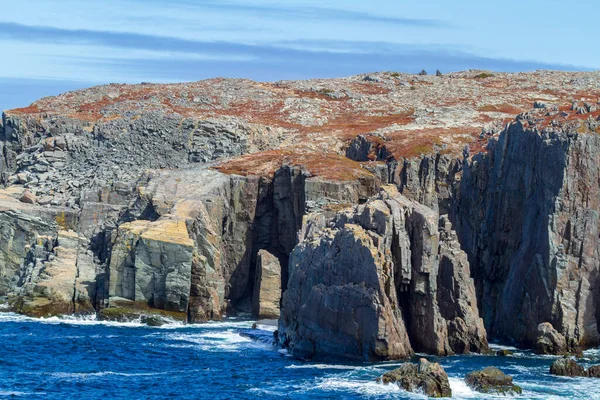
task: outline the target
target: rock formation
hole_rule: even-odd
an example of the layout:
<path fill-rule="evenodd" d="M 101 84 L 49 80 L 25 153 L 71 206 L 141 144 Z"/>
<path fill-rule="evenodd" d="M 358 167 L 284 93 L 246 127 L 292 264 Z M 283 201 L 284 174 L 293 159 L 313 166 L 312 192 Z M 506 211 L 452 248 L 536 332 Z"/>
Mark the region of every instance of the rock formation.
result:
<path fill-rule="evenodd" d="M 281 283 L 281 267 L 278 259 L 266 250 L 259 250 L 257 257 L 253 301 L 253 314 L 256 318 L 263 319 L 278 319 L 280 315 Z"/>
<path fill-rule="evenodd" d="M 469 256 L 483 317 L 490 336 L 502 340 L 512 340 L 524 346 L 534 346 L 539 323 L 548 322 L 566 339 L 568 350 L 600 345 L 598 326 L 599 273 L 600 245 L 599 237 L 600 187 L 600 136 L 596 133 L 599 124 L 595 116 L 585 115 L 581 118 L 565 117 L 568 113 L 561 111 L 536 110 L 521 116 L 501 133 L 497 141 L 491 141 L 487 153 L 481 154 L 465 163 L 453 217 L 461 245 Z"/>
<path fill-rule="evenodd" d="M 409 363 L 405 363 L 399 368 L 384 374 L 379 380 L 385 384 L 396 384 L 401 388 L 407 391 L 414 392 L 423 392 L 426 396 L 437 398 L 448 397 L 452 397 L 452 393 L 447 375 L 443 368 L 437 363 L 431 363 L 422 357 L 417 364 Z"/>
<path fill-rule="evenodd" d="M 566 353 L 567 349 L 566 341 L 563 335 L 562 335 L 553 328 L 551 324 L 546 322 L 538 325 L 537 332 L 537 338 L 534 347 L 534 351 L 539 354 L 562 354 Z"/>
<path fill-rule="evenodd" d="M 35 316 L 88 313 L 119 320 L 137 318 L 159 325 L 169 317 L 199 323 L 238 313 L 275 317 L 281 296 L 280 341 L 301 357 L 347 357 L 370 360 L 408 357 L 418 350 L 439 355 L 477 351 L 487 348 L 487 337 L 555 353 L 569 351 L 600 345 L 599 266 L 599 121 L 599 74 L 537 71 L 521 74 L 485 74 L 469 71 L 435 76 L 381 73 L 337 79 L 264 83 L 238 79 L 218 79 L 182 84 L 104 85 L 40 100 L 27 107 L 4 112 L 0 130 L 0 298 L 7 298 L 13 310 Z"/>
<path fill-rule="evenodd" d="M 331 220 L 320 214 L 312 214 L 306 217 L 299 244 L 290 257 L 290 274 L 287 290 L 283 296 L 279 331 L 281 341 L 298 357 L 345 357 L 372 360 L 405 358 L 413 354 L 413 350 L 443 355 L 487 349 L 486 334 L 478 313 L 474 289 L 466 256 L 461 250 L 447 218 L 438 216 L 436 212 L 399 194 L 394 186 L 389 186 L 375 199 L 362 206 L 338 212 Z"/>
<path fill-rule="evenodd" d="M 553 362 L 550 368 L 550 374 L 555 375 L 561 376 L 582 377 L 588 376 L 588 374 L 584 367 L 579 364 L 574 360 L 570 358 L 560 358 Z"/>
<path fill-rule="evenodd" d="M 513 383 L 513 378 L 505 374 L 500 370 L 494 367 L 486 367 L 485 369 L 478 371 L 474 371 L 466 375 L 465 381 L 469 387 L 476 391 L 483 393 L 507 395 L 516 395 L 522 393 L 522 389 Z"/>

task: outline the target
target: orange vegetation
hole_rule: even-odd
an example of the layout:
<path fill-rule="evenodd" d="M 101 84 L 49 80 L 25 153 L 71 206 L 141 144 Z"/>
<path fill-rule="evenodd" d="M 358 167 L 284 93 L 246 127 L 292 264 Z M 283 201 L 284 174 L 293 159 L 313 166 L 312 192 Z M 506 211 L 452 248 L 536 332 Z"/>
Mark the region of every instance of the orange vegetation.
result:
<path fill-rule="evenodd" d="M 328 152 L 323 153 L 303 151 L 299 149 L 291 150 L 283 150 L 277 149 L 243 156 L 226 161 L 214 168 L 226 174 L 249 175 L 272 177 L 276 170 L 285 165 L 304 167 L 312 176 L 335 181 L 350 181 L 373 175 L 362 167 L 361 164 L 336 153 Z"/>

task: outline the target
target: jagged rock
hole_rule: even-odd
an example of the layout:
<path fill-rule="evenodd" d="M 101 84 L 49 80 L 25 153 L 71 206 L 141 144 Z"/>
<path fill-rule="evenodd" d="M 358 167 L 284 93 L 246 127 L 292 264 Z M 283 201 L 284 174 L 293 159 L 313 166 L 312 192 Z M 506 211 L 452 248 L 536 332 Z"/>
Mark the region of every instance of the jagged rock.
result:
<path fill-rule="evenodd" d="M 465 377 L 465 381 L 470 388 L 476 391 L 483 393 L 509 395 L 522 394 L 522 389 L 513 383 L 513 378 L 505 374 L 500 370 L 494 367 L 486 367 L 485 369 L 478 371 L 474 371 L 470 373 Z"/>
<path fill-rule="evenodd" d="M 560 358 L 553 362 L 550 368 L 550 374 L 555 375 L 561 376 L 582 377 L 588 376 L 588 374 L 584 367 L 580 365 L 574 360 L 570 358 Z"/>
<path fill-rule="evenodd" d="M 20 201 L 24 203 L 30 204 L 34 204 L 37 202 L 37 198 L 35 194 L 28 190 L 25 190 L 20 198 Z"/>
<path fill-rule="evenodd" d="M 259 250 L 257 258 L 255 277 L 253 303 L 253 316 L 260 319 L 278 319 L 280 315 L 281 283 L 281 267 L 278 259 L 266 250 Z"/>
<path fill-rule="evenodd" d="M 491 141 L 487 152 L 474 157 L 464 165 L 462 178 L 451 216 L 463 248 L 468 255 L 476 285 L 481 312 L 489 335 L 499 340 L 511 340 L 523 346 L 534 346 L 538 338 L 537 328 L 540 323 L 549 322 L 566 339 L 567 351 L 599 345 L 598 319 L 598 265 L 600 225 L 600 135 L 581 133 L 571 124 L 562 124 L 558 114 L 545 124 L 539 120 L 547 111 L 538 110 L 522 116 L 503 131 L 497 141 Z M 579 129 L 583 132 L 586 128 L 582 124 Z"/>
<path fill-rule="evenodd" d="M 405 363 L 399 368 L 384 374 L 379 380 L 385 384 L 390 384 L 394 383 L 404 390 L 412 392 L 422 392 L 429 397 L 441 398 L 442 397 L 452 397 L 452 393 L 447 375 L 443 368 L 437 363 L 433 363 L 429 362 L 425 359 L 421 358 L 417 364 L 409 363 Z"/>
<path fill-rule="evenodd" d="M 412 355 L 414 350 L 443 355 L 487 349 L 486 334 L 478 314 L 474 289 L 465 255 L 461 250 L 446 218 L 438 219 L 437 212 L 411 201 L 397 192 L 393 186 L 388 186 L 377 199 L 369 202 L 365 205 L 339 212 L 330 222 L 318 214 L 307 217 L 301 233 L 302 239 L 290 257 L 290 277 L 287 290 L 283 296 L 279 333 L 280 341 L 290 348 L 292 354 L 302 357 L 344 357 L 370 360 L 404 358 Z M 408 327 L 405 320 L 412 321 Z"/>
<path fill-rule="evenodd" d="M 538 337 L 535 343 L 534 350 L 537 354 L 564 354 L 567 350 L 567 345 L 564 336 L 553 328 L 552 324 L 545 322 L 538 325 L 537 332 Z"/>

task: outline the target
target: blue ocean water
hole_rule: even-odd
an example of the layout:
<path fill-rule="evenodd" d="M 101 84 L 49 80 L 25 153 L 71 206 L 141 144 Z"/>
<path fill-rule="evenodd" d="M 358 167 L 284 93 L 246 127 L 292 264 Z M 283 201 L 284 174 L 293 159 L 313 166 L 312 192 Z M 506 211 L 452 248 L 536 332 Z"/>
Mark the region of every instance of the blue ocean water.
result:
<path fill-rule="evenodd" d="M 53 318 L 38 320 L 10 313 L 0 313 L 0 398 L 55 399 L 296 399 L 392 399 L 425 398 L 420 395 L 404 392 L 394 385 L 385 386 L 375 382 L 375 377 L 402 364 L 398 362 L 378 363 L 313 363 L 299 361 L 266 343 L 250 339 L 240 334 L 249 330 L 253 321 L 231 319 L 224 322 L 185 326 L 174 324 L 158 328 L 144 326 L 138 323 L 120 323 L 102 322 L 91 319 L 65 319 Z M 440 362 L 449 374 L 454 398 L 491 398 L 471 391 L 462 381 L 466 373 L 487 366 L 496 366 L 514 377 L 516 383 L 523 387 L 524 393 L 519 398 L 549 399 L 554 398 L 600 398 L 600 380 L 589 378 L 565 378 L 550 376 L 547 371 L 554 358 L 535 356 L 526 352 L 517 352 L 514 357 L 499 357 L 475 355 L 439 358 L 429 357 Z M 583 364 L 600 363 L 600 351 L 588 351 Z"/>

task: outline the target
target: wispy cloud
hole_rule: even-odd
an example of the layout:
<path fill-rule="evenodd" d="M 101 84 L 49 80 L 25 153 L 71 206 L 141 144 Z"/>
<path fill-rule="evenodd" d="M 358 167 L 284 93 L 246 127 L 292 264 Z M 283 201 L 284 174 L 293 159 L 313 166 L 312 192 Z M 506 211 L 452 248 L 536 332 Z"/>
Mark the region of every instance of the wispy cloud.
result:
<path fill-rule="evenodd" d="M 306 6 L 295 6 L 285 5 L 285 3 L 264 5 L 243 3 L 238 1 L 197 1 L 175 0 L 169 4 L 178 5 L 184 5 L 199 9 L 251 14 L 257 16 L 268 18 L 290 18 L 306 20 L 360 22 L 370 22 L 413 27 L 425 27 L 429 28 L 440 27 L 451 27 L 453 25 L 447 21 L 431 19 L 406 18 L 337 8 Z"/>

